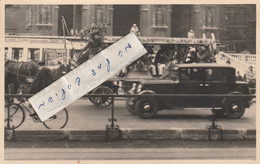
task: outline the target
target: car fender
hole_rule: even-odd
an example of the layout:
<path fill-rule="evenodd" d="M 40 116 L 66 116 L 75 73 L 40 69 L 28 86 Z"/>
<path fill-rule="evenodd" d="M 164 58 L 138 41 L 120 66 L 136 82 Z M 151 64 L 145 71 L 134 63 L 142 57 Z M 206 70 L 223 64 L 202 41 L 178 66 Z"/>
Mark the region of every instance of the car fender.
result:
<path fill-rule="evenodd" d="M 139 91 L 138 95 L 147 94 L 155 94 L 157 93 L 151 90 L 144 90 L 140 92 Z"/>
<path fill-rule="evenodd" d="M 158 106 L 159 104 L 159 109 L 160 111 L 160 107 L 165 107 L 163 106 L 167 107 L 171 107 L 171 105 L 161 97 L 158 98 L 160 101 L 155 100 L 159 103 Z M 138 95 L 147 94 L 157 94 L 157 93 L 151 90 L 144 90 L 139 93 L 138 94 Z M 140 97 L 138 98 L 135 100 L 140 99 Z"/>
<path fill-rule="evenodd" d="M 235 91 L 228 94 L 229 95 L 241 95 L 244 94 L 238 91 Z M 224 98 L 222 101 L 222 105 L 224 105 L 228 98 Z"/>

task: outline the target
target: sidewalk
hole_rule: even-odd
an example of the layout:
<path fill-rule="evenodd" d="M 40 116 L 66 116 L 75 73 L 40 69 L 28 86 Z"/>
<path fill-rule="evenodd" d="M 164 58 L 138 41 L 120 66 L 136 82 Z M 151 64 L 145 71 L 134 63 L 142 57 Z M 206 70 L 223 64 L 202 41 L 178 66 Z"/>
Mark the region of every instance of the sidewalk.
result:
<path fill-rule="evenodd" d="M 125 140 L 160 140 L 173 139 L 196 140 L 243 140 L 256 139 L 256 130 L 238 129 L 209 129 L 185 129 L 181 128 L 167 129 L 156 129 L 152 130 L 134 129 L 125 129 L 120 129 L 98 130 L 18 130 L 14 131 L 10 130 L 5 130 L 5 140 L 26 141 L 52 141 L 57 140 L 80 141 L 102 141 Z"/>

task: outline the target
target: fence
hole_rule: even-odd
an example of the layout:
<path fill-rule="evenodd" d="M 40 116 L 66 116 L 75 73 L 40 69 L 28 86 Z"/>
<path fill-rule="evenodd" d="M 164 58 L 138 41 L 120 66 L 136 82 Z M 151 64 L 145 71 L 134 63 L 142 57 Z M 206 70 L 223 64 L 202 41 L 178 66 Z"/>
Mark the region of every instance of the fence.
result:
<path fill-rule="evenodd" d="M 115 114 L 114 105 L 114 99 L 118 97 L 130 98 L 131 97 L 165 97 L 169 96 L 174 97 L 198 97 L 210 99 L 212 98 L 212 115 L 210 120 L 212 124 L 206 124 L 207 131 L 209 140 L 212 139 L 211 134 L 213 132 L 212 129 L 218 129 L 220 133 L 221 139 L 223 139 L 223 136 L 221 127 L 215 123 L 216 119 L 215 117 L 216 113 L 214 106 L 214 98 L 254 98 L 257 96 L 253 95 L 237 95 L 217 94 L 214 95 L 210 94 L 159 94 L 139 95 L 113 95 L 93 94 L 89 94 L 84 96 L 85 97 L 112 97 L 112 102 L 111 117 L 108 118 L 110 125 L 106 125 L 105 136 L 105 140 L 107 141 L 111 141 L 120 140 L 122 137 L 122 133 L 120 130 L 119 126 L 115 123 L 117 120 L 114 115 Z M 14 94 L 7 94 L 9 95 L 5 95 L 5 97 L 16 97 L 16 98 L 20 97 L 24 97 L 28 98 L 32 96 L 31 94 L 22 95 Z M 9 117 L 7 120 L 9 121 Z M 9 125 L 9 122 L 7 124 Z"/>
<path fill-rule="evenodd" d="M 228 53 L 228 55 L 232 55 L 230 56 L 234 57 L 243 62 L 245 62 L 249 64 L 255 65 L 256 63 L 256 55 L 254 54 L 242 54 Z"/>

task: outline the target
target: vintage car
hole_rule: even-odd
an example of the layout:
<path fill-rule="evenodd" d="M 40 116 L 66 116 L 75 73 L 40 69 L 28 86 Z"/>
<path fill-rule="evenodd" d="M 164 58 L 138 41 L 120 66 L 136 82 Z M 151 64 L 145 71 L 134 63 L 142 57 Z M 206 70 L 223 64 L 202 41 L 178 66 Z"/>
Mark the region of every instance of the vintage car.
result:
<path fill-rule="evenodd" d="M 136 87 L 132 88 L 129 94 L 174 94 L 208 94 L 212 95 L 216 94 L 243 95 L 250 95 L 250 91 L 248 87 L 248 83 L 243 81 L 236 81 L 236 70 L 232 66 L 207 63 L 197 63 L 193 64 L 184 64 L 174 65 L 169 68 L 161 78 L 145 80 L 141 81 Z M 237 119 L 243 116 L 246 108 L 248 108 L 251 104 L 251 97 L 233 97 L 227 98 L 223 97 L 217 98 L 189 96 L 190 97 L 180 97 L 162 96 L 160 97 L 132 97 L 127 100 L 127 110 L 133 114 L 137 114 L 142 118 L 150 118 L 156 115 L 159 110 L 167 109 L 186 108 L 212 108 L 214 102 L 215 113 L 220 116 L 226 115 L 230 118 Z"/>

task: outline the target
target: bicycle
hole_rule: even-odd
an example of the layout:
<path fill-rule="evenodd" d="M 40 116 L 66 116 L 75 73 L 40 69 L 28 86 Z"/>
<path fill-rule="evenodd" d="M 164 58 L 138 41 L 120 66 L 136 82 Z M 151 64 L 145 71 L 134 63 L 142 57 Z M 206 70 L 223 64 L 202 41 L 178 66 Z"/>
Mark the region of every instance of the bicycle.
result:
<path fill-rule="evenodd" d="M 25 120 L 26 116 L 25 112 L 26 110 L 29 114 L 28 115 L 32 118 L 35 123 L 43 123 L 44 126 L 48 129 L 61 129 L 65 127 L 68 121 L 68 113 L 66 109 L 67 108 L 65 108 L 48 119 L 46 121 L 42 122 L 38 116 L 37 113 L 36 114 L 30 106 L 30 110 L 29 108 L 30 105 L 28 105 L 24 104 L 29 101 L 26 98 L 22 97 L 19 99 L 19 103 L 15 103 L 13 98 L 6 98 L 5 109 L 5 120 L 4 118 L 5 125 L 5 129 L 13 130 L 21 126 Z"/>

